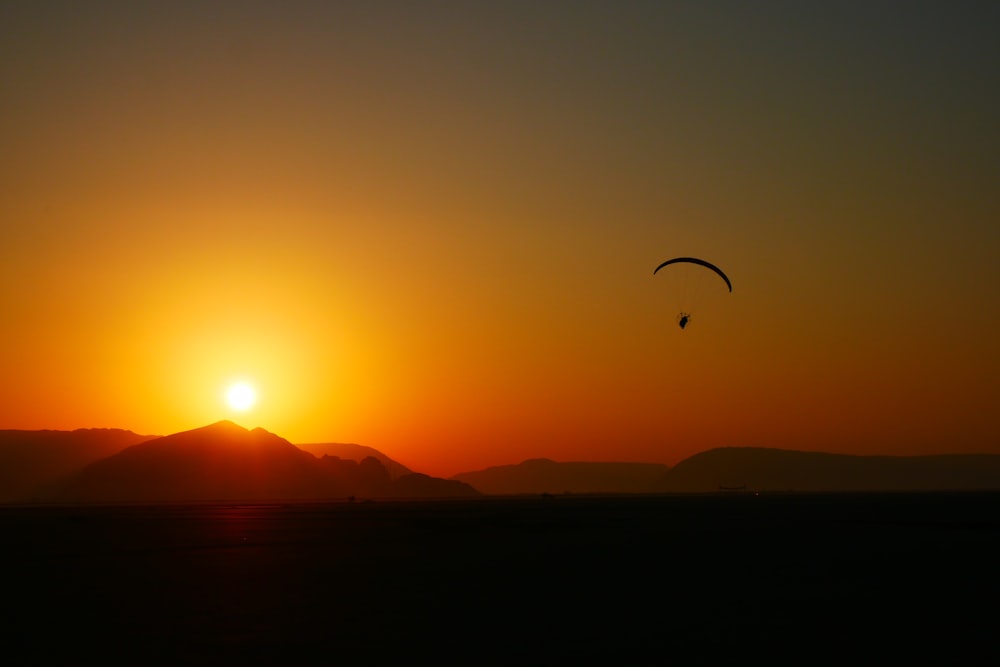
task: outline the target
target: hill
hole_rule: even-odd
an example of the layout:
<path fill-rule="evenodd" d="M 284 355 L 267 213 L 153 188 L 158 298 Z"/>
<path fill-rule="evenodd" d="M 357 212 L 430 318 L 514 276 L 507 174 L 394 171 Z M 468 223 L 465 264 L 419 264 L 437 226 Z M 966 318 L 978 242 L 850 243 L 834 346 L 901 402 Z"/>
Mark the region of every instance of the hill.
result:
<path fill-rule="evenodd" d="M 260 428 L 248 430 L 227 420 L 212 425 L 142 442 L 89 465 L 65 481 L 54 497 L 63 501 L 108 502 L 178 502 L 224 500 L 334 499 L 354 496 L 377 497 L 430 497 L 479 495 L 472 488 L 454 481 L 426 477 L 410 480 L 407 474 L 394 481 L 378 459 L 369 457 L 359 462 L 328 456 L 319 459 L 278 436 Z"/>
<path fill-rule="evenodd" d="M 10 502 L 31 500 L 50 494 L 54 486 L 65 477 L 77 472 L 87 465 L 136 444 L 152 439 L 157 436 L 141 435 L 126 430 L 118 429 L 93 428 L 69 431 L 47 430 L 0 430 L 0 502 Z"/>
<path fill-rule="evenodd" d="M 377 459 L 389 473 L 391 479 L 395 480 L 405 475 L 415 472 L 374 448 L 352 443 L 308 443 L 304 444 L 296 444 L 301 449 L 310 453 L 319 458 L 326 456 L 331 456 L 342 459 L 360 462 L 369 457 Z"/>
<path fill-rule="evenodd" d="M 678 463 L 659 482 L 657 490 L 665 492 L 711 492 L 726 488 L 741 488 L 758 491 L 910 491 L 989 490 L 1000 489 L 1000 455 L 984 454 L 968 454 L 909 456 L 864 456 L 763 448 L 745 448 L 728 447 L 709 450 L 692 456 Z"/>
<path fill-rule="evenodd" d="M 519 464 L 492 467 L 479 471 L 461 473 L 450 477 L 468 484 L 484 494 L 499 495 L 557 493 L 647 493 L 653 491 L 669 470 L 668 466 L 661 464 L 615 462 L 557 462 L 547 459 L 529 459 Z"/>

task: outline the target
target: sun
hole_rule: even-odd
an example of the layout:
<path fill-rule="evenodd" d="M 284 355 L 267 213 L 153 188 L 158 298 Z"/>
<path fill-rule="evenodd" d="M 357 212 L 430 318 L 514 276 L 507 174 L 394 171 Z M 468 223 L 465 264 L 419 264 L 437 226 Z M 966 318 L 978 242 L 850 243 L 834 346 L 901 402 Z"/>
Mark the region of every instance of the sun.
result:
<path fill-rule="evenodd" d="M 237 382 L 230 385 L 226 391 L 226 400 L 228 404 L 232 409 L 243 412 L 252 408 L 256 401 L 256 393 L 253 387 L 249 384 L 245 382 Z"/>

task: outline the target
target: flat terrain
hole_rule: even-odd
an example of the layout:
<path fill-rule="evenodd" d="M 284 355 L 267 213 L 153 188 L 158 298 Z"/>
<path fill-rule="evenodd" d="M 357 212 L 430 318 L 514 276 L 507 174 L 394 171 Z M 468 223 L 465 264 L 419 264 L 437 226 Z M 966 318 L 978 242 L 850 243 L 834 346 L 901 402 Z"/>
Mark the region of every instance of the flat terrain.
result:
<path fill-rule="evenodd" d="M 774 664 L 896 663 L 999 664 L 1000 648 L 995 636 L 1000 618 L 1000 494 L 928 494 L 746 495 L 491 498 L 469 501 L 110 506 L 0 506 L 0 543 L 5 583 L 1 618 L 6 664 L 50 664 L 57 659 L 110 664 L 419 664 L 466 665 L 626 664 L 717 664 L 728 661 Z"/>

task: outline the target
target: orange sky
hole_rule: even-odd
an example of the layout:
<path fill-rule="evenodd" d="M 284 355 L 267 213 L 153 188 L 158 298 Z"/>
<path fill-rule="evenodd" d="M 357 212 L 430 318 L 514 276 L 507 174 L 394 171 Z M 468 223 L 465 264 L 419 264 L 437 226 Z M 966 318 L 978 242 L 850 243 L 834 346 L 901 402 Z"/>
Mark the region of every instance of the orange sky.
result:
<path fill-rule="evenodd" d="M 440 476 L 533 458 L 674 462 L 711 446 L 750 445 L 854 453 L 907 454 L 1000 451 L 1000 196 L 998 9 L 989 3 L 855 3 L 819 9 L 792 3 L 448 3 L 67 3 L 6 3 L 0 10 L 0 379 L 0 428 L 117 427 L 161 435 L 228 418 L 299 442 L 342 441 L 372 446 L 416 470 Z M 725 268 L 735 290 L 711 283 L 688 330 L 677 328 L 674 287 L 651 270 L 678 254 L 703 257 Z M 221 399 L 228 382 L 242 377 L 255 383 L 260 401 L 250 413 L 235 415 Z"/>

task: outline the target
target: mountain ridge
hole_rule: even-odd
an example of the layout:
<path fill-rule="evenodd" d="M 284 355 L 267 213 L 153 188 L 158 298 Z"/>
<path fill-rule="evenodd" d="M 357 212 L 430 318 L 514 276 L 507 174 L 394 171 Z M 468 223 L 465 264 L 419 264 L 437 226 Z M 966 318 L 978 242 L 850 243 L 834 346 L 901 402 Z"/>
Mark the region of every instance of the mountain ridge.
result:
<path fill-rule="evenodd" d="M 416 472 L 396 461 L 374 448 L 352 443 L 322 442 L 324 443 L 299 443 L 295 445 L 319 458 L 325 455 L 334 456 L 341 459 L 349 459 L 359 462 L 368 457 L 373 457 L 380 461 L 390 474 L 390 478 L 397 479 L 404 475 Z"/>

